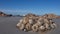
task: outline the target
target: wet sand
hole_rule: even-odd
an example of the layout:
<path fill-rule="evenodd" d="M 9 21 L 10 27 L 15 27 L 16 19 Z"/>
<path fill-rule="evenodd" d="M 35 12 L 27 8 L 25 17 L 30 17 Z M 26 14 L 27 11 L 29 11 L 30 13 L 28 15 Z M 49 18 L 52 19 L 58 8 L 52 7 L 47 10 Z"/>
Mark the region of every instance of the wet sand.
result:
<path fill-rule="evenodd" d="M 29 32 L 19 31 L 16 27 L 17 22 L 18 23 L 21 18 L 22 17 L 0 17 L 0 34 L 39 34 L 35 32 Z M 49 33 L 46 34 L 60 34 L 60 19 L 55 19 L 52 21 L 55 21 L 58 26 L 57 27 L 54 31 L 52 31 Z"/>

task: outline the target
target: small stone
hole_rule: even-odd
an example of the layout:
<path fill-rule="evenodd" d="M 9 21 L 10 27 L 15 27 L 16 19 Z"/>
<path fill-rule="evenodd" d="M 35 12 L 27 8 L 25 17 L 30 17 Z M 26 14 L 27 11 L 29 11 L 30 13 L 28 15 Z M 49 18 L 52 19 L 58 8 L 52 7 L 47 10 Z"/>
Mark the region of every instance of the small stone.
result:
<path fill-rule="evenodd" d="M 26 29 L 22 30 L 26 32 L 27 30 Z"/>

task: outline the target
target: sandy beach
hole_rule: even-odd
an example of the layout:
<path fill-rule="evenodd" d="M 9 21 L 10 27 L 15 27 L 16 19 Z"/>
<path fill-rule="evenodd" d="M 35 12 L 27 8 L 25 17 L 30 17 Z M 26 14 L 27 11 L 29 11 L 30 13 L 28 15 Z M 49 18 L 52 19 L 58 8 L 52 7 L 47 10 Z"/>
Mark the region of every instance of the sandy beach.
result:
<path fill-rule="evenodd" d="M 17 22 L 18 23 L 21 18 L 22 17 L 0 17 L 0 34 L 39 34 L 35 32 L 29 32 L 19 31 L 16 27 Z M 47 34 L 60 34 L 60 19 L 55 19 L 52 21 L 55 21 L 57 25 L 57 28 L 53 31 Z"/>

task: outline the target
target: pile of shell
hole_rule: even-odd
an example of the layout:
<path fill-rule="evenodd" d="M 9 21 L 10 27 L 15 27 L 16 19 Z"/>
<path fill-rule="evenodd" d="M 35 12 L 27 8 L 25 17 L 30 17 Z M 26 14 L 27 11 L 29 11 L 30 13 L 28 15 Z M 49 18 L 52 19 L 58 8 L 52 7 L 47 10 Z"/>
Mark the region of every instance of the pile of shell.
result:
<path fill-rule="evenodd" d="M 28 14 L 30 15 L 27 15 L 21 19 L 20 20 L 18 24 L 17 23 L 17 28 L 20 30 L 29 32 L 28 31 L 38 32 L 39 31 L 44 32 L 50 30 L 55 29 L 56 25 L 55 22 L 52 21 L 52 19 L 41 17 L 43 16 L 37 16 L 33 14 Z"/>

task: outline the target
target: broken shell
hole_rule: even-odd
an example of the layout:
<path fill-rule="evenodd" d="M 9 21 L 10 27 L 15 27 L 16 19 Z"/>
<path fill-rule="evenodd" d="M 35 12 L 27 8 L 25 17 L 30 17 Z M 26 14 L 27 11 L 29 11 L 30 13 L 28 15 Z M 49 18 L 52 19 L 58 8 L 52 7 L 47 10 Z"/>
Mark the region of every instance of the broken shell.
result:
<path fill-rule="evenodd" d="M 19 23 L 15 26 L 19 27 L 20 25 L 20 23 Z"/>
<path fill-rule="evenodd" d="M 23 23 L 24 25 L 28 23 L 29 21 L 27 20 L 30 20 L 26 17 L 23 19 Z"/>
<path fill-rule="evenodd" d="M 45 23 L 45 25 L 46 29 L 50 30 L 51 28 L 49 24 Z"/>
<path fill-rule="evenodd" d="M 20 26 L 21 23 L 22 25 L 23 20 L 22 19 L 18 21 L 20 22 L 15 26 Z"/>
<path fill-rule="evenodd" d="M 25 27 L 28 31 L 31 30 L 31 25 L 29 23 L 25 25 L 27 26 Z"/>
<path fill-rule="evenodd" d="M 48 19 L 44 19 L 45 24 L 46 23 L 49 23 Z"/>
<path fill-rule="evenodd" d="M 39 29 L 40 30 L 45 30 L 45 27 L 44 26 L 40 26 Z"/>
<path fill-rule="evenodd" d="M 37 24 L 39 24 L 39 26 L 43 25 L 45 23 L 43 22 L 38 21 Z"/>
<path fill-rule="evenodd" d="M 19 27 L 20 30 L 23 30 L 24 28 L 24 24 L 21 24 Z"/>
<path fill-rule="evenodd" d="M 53 30 L 56 26 L 56 24 L 54 22 L 52 25 L 51 23 L 51 27 Z"/>
<path fill-rule="evenodd" d="M 22 19 L 18 22 L 21 23 L 23 22 L 23 19 Z"/>
<path fill-rule="evenodd" d="M 33 24 L 34 23 L 32 19 L 29 19 L 29 24 Z"/>

